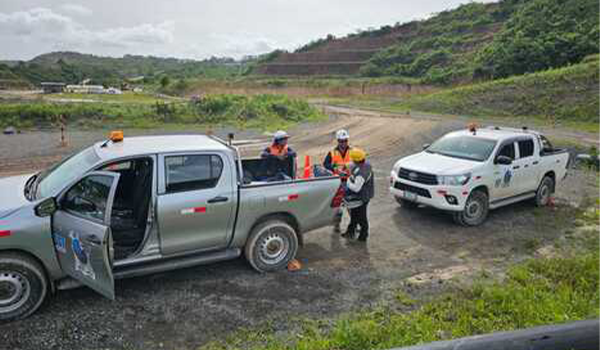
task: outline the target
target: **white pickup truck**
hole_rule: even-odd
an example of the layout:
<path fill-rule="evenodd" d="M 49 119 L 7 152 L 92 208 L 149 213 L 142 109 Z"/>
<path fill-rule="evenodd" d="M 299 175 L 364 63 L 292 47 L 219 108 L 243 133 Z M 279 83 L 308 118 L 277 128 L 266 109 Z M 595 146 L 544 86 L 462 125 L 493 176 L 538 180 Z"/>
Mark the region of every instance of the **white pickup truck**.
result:
<path fill-rule="evenodd" d="M 447 134 L 430 145 L 425 145 L 423 151 L 401 159 L 395 164 L 391 173 L 391 193 L 404 208 L 416 207 L 420 204 L 452 212 L 456 223 L 467 226 L 475 226 L 484 222 L 490 210 L 527 199 L 534 199 L 536 205 L 543 206 L 547 204 L 558 182 L 566 176 L 569 154 L 565 149 L 554 149 L 549 141 L 540 133 L 523 129 L 491 127 L 483 129 L 471 128 Z"/>

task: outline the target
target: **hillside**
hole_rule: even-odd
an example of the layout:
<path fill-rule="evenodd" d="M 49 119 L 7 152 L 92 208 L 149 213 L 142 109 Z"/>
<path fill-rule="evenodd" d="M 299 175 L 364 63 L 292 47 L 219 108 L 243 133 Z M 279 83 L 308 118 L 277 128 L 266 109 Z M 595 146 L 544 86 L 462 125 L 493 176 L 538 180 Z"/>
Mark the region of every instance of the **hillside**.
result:
<path fill-rule="evenodd" d="M 338 39 L 332 36 L 312 42 L 293 53 L 277 52 L 269 56 L 255 69 L 255 73 L 265 75 L 358 75 L 368 77 L 391 76 L 413 78 L 426 83 L 440 84 L 469 82 L 473 80 L 503 77 L 576 63 L 588 54 L 598 53 L 599 14 L 596 0 L 502 0 L 497 3 L 470 3 L 448 11 L 441 12 L 425 20 L 382 27 L 378 30 L 362 32 Z"/>
<path fill-rule="evenodd" d="M 141 76 L 145 77 L 147 82 L 164 75 L 168 76 L 172 79 L 181 79 L 200 76 L 217 78 L 239 73 L 242 68 L 240 63 L 228 58 L 214 58 L 202 61 L 184 60 L 173 58 L 163 58 L 147 56 L 126 55 L 120 58 L 98 56 L 73 52 L 54 52 L 38 56 L 31 60 L 26 62 L 11 63 L 11 66 L 3 65 L 3 70 L 9 72 L 20 79 L 36 85 L 43 81 L 58 81 L 68 83 L 77 83 L 85 79 L 91 79 L 92 83 L 108 85 L 117 84 L 123 79 Z"/>
<path fill-rule="evenodd" d="M 505 10 L 505 6 L 494 3 L 490 4 L 471 3 L 449 11 L 442 12 L 427 20 L 384 26 L 376 30 L 360 32 L 339 39 L 332 36 L 312 42 L 292 53 L 281 53 L 275 58 L 259 66 L 255 72 L 259 74 L 276 75 L 361 75 L 370 76 L 393 75 L 393 71 L 375 72 L 375 68 L 389 63 L 383 58 L 391 54 L 398 55 L 408 47 L 412 50 L 411 55 L 422 54 L 441 45 L 450 46 L 455 45 L 458 50 L 471 52 L 484 43 L 490 42 L 493 34 L 499 29 L 509 12 Z"/>
<path fill-rule="evenodd" d="M 600 86 L 600 64 L 597 55 L 586 58 L 582 63 L 566 67 L 486 82 L 451 88 L 436 92 L 411 96 L 398 102 L 386 100 L 340 100 L 336 102 L 397 112 L 414 111 L 439 114 L 469 116 L 484 119 L 491 117 L 499 117 L 522 118 L 528 122 L 541 121 L 545 124 L 569 126 L 581 130 L 598 132 L 598 115 L 600 115 L 600 97 L 598 93 Z"/>

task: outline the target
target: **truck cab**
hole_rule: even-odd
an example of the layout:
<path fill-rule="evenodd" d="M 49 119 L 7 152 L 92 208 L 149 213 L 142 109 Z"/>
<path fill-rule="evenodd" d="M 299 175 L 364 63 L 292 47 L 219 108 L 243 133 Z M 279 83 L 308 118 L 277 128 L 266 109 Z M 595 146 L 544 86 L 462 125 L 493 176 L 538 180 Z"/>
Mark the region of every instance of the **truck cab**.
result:
<path fill-rule="evenodd" d="M 468 226 L 475 226 L 484 222 L 489 210 L 527 199 L 534 199 L 536 204 L 542 206 L 547 204 L 557 185 L 566 175 L 569 156 L 566 150 L 554 149 L 549 141 L 538 132 L 530 131 L 526 128 L 520 129 L 493 127 L 482 129 L 472 127 L 466 130 L 461 130 L 447 134 L 430 145 L 425 145 L 421 152 L 401 159 L 395 164 L 391 173 L 391 181 L 390 192 L 403 208 L 414 208 L 420 205 L 424 205 L 451 212 L 456 222 Z"/>

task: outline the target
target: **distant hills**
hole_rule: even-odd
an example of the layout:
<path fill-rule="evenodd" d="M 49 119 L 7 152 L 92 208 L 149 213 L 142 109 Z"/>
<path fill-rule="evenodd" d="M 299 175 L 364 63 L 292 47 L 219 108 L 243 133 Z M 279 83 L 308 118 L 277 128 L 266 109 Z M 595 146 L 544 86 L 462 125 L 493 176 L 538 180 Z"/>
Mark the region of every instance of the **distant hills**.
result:
<path fill-rule="evenodd" d="M 182 79 L 201 76 L 214 77 L 220 77 L 238 73 L 245 66 L 245 62 L 240 62 L 230 58 L 213 58 L 201 61 L 154 57 L 150 56 L 126 55 L 120 58 L 98 56 L 73 52 L 53 52 L 38 56 L 29 61 L 0 61 L 0 85 L 37 85 L 43 81 L 55 81 L 74 84 L 89 78 L 93 84 L 117 85 L 127 78 L 143 77 L 145 82 L 151 82 L 163 76 L 167 76 L 171 79 Z"/>
<path fill-rule="evenodd" d="M 401 24 L 383 26 L 379 29 L 359 32 L 342 38 L 336 38 L 331 35 L 308 44 L 294 52 L 276 51 L 264 57 L 254 70 L 255 74 L 280 76 L 295 75 L 349 75 L 370 77 L 389 76 L 415 78 L 427 83 L 443 84 L 504 77 L 558 67 L 580 62 L 585 56 L 599 52 L 599 13 L 597 0 L 502 0 L 496 3 L 469 3 L 452 10 L 440 12 L 428 19 Z"/>

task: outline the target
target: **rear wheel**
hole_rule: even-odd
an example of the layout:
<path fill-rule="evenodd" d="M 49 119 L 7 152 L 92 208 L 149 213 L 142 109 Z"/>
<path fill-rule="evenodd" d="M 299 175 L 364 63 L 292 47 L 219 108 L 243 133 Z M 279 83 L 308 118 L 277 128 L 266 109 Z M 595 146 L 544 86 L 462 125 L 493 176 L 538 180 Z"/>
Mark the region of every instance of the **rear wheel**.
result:
<path fill-rule="evenodd" d="M 42 266 L 36 261 L 28 256 L 16 253 L 0 254 L 0 323 L 24 318 L 30 315 L 40 307 L 46 297 L 47 291 L 47 281 Z"/>
<path fill-rule="evenodd" d="M 257 225 L 252 231 L 245 248 L 245 255 L 251 266 L 256 270 L 260 272 L 269 272 L 279 270 L 286 268 L 288 264 L 296 255 L 298 248 L 298 238 L 294 229 L 286 222 L 280 219 L 272 219 Z"/>
<path fill-rule="evenodd" d="M 463 211 L 454 213 L 454 220 L 459 224 L 465 226 L 477 226 L 483 223 L 487 217 L 489 210 L 489 199 L 487 194 L 483 191 L 473 191 L 468 198 Z"/>
<path fill-rule="evenodd" d="M 535 203 L 538 207 L 544 206 L 548 205 L 551 196 L 554 191 L 555 182 L 554 182 L 553 178 L 549 176 L 545 176 L 542 180 L 536 192 Z"/>

